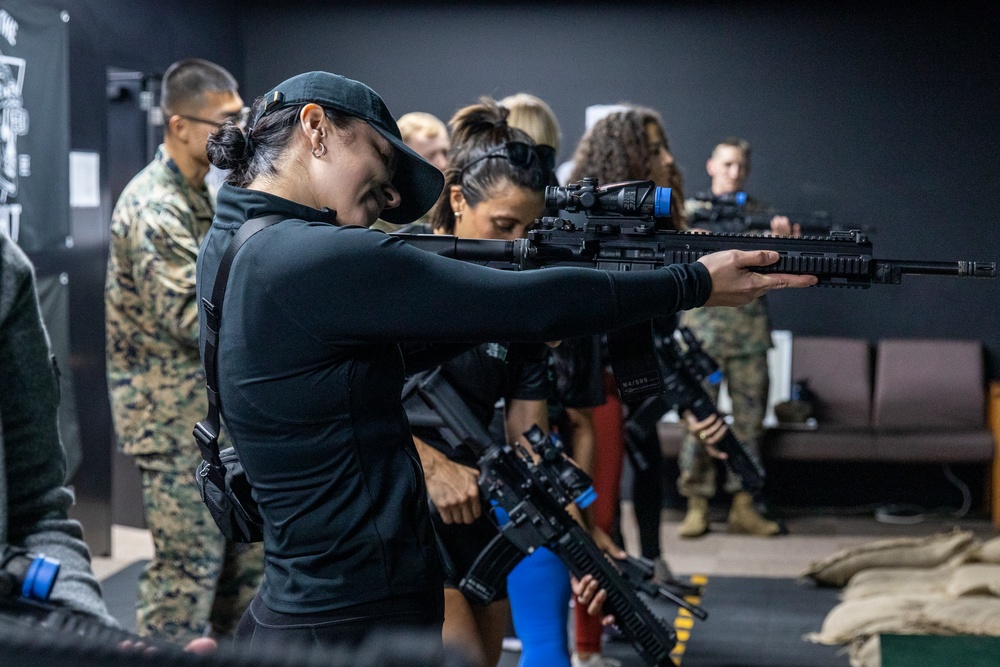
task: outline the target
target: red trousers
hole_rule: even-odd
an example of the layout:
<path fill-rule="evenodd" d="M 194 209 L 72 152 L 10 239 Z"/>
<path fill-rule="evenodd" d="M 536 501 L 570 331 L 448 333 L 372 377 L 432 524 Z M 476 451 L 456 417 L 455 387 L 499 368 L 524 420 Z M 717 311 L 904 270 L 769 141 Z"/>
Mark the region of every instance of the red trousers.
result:
<path fill-rule="evenodd" d="M 612 376 L 605 372 L 606 403 L 594 409 L 594 419 L 596 435 L 594 458 L 594 487 L 598 497 L 593 504 L 593 518 L 596 526 L 611 535 L 620 496 L 620 480 L 622 471 L 624 447 L 623 440 L 624 423 L 621 403 Z M 575 644 L 577 653 L 600 653 L 602 628 L 600 617 L 590 617 L 581 605 L 575 607 Z"/>

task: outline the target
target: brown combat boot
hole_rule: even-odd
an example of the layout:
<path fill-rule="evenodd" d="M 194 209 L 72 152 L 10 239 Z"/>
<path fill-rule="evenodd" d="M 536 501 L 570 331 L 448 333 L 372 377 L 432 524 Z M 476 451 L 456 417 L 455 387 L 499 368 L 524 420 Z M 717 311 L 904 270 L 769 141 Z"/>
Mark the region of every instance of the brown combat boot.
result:
<path fill-rule="evenodd" d="M 773 536 L 781 533 L 781 527 L 777 522 L 766 519 L 758 512 L 754 505 L 752 496 L 746 492 L 739 492 L 734 495 L 730 512 L 728 516 L 728 530 L 732 533 L 739 533 L 760 536 Z"/>
<path fill-rule="evenodd" d="M 709 504 L 707 498 L 693 496 L 688 498 L 688 507 L 686 515 L 678 529 L 678 536 L 685 538 L 692 538 L 701 536 L 707 533 L 709 529 Z"/>

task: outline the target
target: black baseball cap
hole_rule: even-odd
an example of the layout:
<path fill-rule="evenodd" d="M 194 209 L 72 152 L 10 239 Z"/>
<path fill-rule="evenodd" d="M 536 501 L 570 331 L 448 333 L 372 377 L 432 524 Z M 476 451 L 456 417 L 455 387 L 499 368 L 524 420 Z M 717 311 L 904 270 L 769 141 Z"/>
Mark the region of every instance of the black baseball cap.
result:
<path fill-rule="evenodd" d="M 400 193 L 401 203 L 397 208 L 384 210 L 379 217 L 394 224 L 405 224 L 420 218 L 434 205 L 443 190 L 444 178 L 442 173 L 404 143 L 396 123 L 380 96 L 365 84 L 339 75 L 320 71 L 314 71 L 297 75 L 283 82 L 266 94 L 263 108 L 251 123 L 251 128 L 262 117 L 276 110 L 312 102 L 364 120 L 377 132 L 392 144 L 398 154 L 398 164 L 392 183 Z"/>

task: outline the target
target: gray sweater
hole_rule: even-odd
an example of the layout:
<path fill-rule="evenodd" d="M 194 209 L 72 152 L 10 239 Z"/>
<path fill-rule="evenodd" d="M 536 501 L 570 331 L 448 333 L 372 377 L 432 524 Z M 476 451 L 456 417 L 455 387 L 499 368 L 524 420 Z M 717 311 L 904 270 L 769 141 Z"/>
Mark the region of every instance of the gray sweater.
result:
<path fill-rule="evenodd" d="M 95 615 L 108 623 L 115 624 L 102 599 L 99 585 L 91 570 L 89 550 L 82 539 L 82 529 L 78 522 L 68 519 L 67 511 L 73 502 L 72 492 L 65 486 L 66 463 L 57 428 L 58 382 L 51 360 L 48 337 L 43 325 L 35 289 L 33 269 L 28 259 L 9 237 L 0 232 L 0 543 L 24 548 L 59 560 L 62 564 L 52 598 L 76 610 Z"/>

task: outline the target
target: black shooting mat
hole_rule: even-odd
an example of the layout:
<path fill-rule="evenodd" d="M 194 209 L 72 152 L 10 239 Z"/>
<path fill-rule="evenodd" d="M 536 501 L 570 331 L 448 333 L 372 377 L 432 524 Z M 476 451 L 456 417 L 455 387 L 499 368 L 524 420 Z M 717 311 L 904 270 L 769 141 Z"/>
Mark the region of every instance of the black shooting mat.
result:
<path fill-rule="evenodd" d="M 824 589 L 789 578 L 762 578 L 709 576 L 699 603 L 710 615 L 705 621 L 690 618 L 686 612 L 679 614 L 676 606 L 658 601 L 651 602 L 652 610 L 675 626 L 682 641 L 675 650 L 675 659 L 684 667 L 845 667 L 849 665 L 847 654 L 837 655 L 841 648 L 814 644 L 801 638 L 806 634 L 819 631 L 828 612 L 839 602 L 836 589 Z M 604 642 L 604 655 L 620 661 L 624 667 L 641 667 L 645 664 L 626 640 Z M 498 667 L 516 667 L 519 653 L 505 650 Z M 571 614 L 570 632 L 573 624 Z"/>
<path fill-rule="evenodd" d="M 818 588 L 791 578 L 759 578 L 710 576 L 700 603 L 710 615 L 706 621 L 695 620 L 679 663 L 684 667 L 844 667 L 850 664 L 847 655 L 836 655 L 841 648 L 814 644 L 803 639 L 804 634 L 819 631 L 828 612 L 838 604 L 838 590 Z M 676 615 L 676 610 L 659 603 L 656 612 Z"/>
<path fill-rule="evenodd" d="M 118 620 L 123 629 L 134 632 L 136 623 L 136 605 L 139 577 L 148 562 L 147 560 L 139 560 L 101 581 L 102 593 L 110 615 Z"/>

